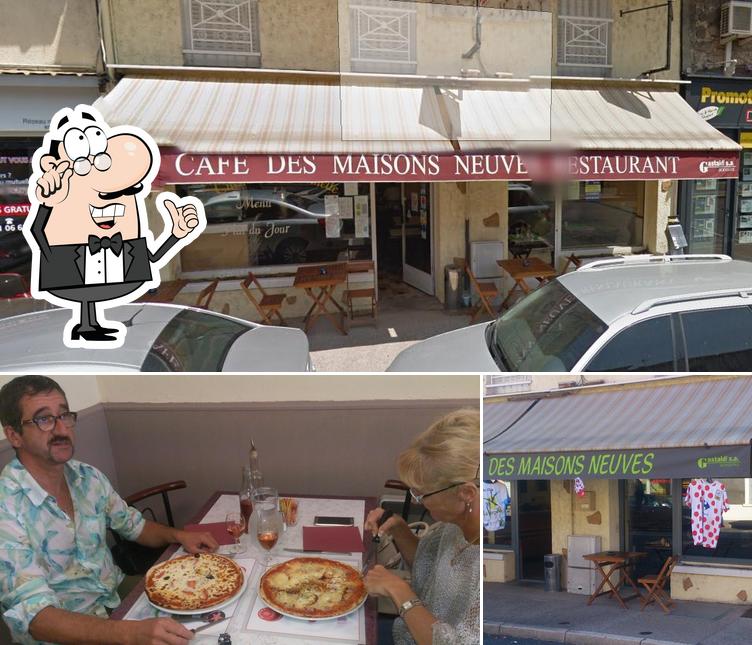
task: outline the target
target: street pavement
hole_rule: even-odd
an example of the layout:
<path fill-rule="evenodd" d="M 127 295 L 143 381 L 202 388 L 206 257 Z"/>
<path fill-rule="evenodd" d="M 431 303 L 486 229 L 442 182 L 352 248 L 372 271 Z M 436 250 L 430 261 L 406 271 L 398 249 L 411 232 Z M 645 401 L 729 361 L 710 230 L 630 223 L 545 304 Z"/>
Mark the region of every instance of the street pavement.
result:
<path fill-rule="evenodd" d="M 384 281 L 380 286 L 380 300 L 377 318 L 357 317 L 348 324 L 348 335 L 342 335 L 329 320 L 321 316 L 307 334 L 313 363 L 316 370 L 322 372 L 377 372 L 384 371 L 400 351 L 421 340 L 446 332 L 466 327 L 469 321 L 467 310 L 447 311 L 435 297 L 424 294 L 403 283 Z M 291 324 L 302 329 L 304 325 L 303 320 L 291 320 Z M 477 322 L 491 320 L 487 316 Z"/>
<path fill-rule="evenodd" d="M 483 645 L 493 644 L 516 645 L 558 645 L 558 643 L 551 641 L 543 641 L 532 639 L 508 637 L 504 636 L 494 636 L 486 634 L 483 639 Z"/>
<path fill-rule="evenodd" d="M 743 617 L 749 606 L 712 603 L 677 601 L 670 614 L 666 614 L 658 607 L 652 605 L 641 612 L 638 598 L 630 600 L 626 611 L 607 596 L 599 598 L 591 606 L 587 606 L 585 596 L 562 592 L 558 593 L 544 592 L 541 585 L 486 583 L 484 587 L 484 631 L 488 636 L 499 635 L 520 639 L 535 639 L 584 645 L 605 644 L 618 645 L 748 645 L 752 640 L 752 618 Z"/>

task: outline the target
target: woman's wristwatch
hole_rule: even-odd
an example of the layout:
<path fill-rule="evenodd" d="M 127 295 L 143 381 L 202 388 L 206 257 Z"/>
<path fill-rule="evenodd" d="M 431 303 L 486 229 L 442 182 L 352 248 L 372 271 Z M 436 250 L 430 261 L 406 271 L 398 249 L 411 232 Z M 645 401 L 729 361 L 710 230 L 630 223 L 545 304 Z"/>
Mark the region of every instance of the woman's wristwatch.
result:
<path fill-rule="evenodd" d="M 399 606 L 399 615 L 402 619 L 406 613 L 411 609 L 417 606 L 422 606 L 424 603 L 417 597 L 406 601 Z"/>

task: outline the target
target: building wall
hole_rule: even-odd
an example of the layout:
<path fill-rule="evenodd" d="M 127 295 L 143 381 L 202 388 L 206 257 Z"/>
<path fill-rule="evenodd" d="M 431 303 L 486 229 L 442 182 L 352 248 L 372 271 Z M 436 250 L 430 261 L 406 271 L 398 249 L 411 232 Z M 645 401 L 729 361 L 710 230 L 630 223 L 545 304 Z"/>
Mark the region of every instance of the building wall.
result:
<path fill-rule="evenodd" d="M 181 0 L 105 0 L 106 10 L 112 49 L 112 61 L 119 64 L 179 66 L 183 64 L 183 43 L 182 4 Z"/>
<path fill-rule="evenodd" d="M 337 0 L 308 0 L 304 2 L 297 0 L 260 0 L 259 5 L 259 33 L 261 53 L 261 67 L 271 69 L 297 69 L 319 71 L 337 71 L 339 67 L 339 58 L 337 12 Z"/>
<path fill-rule="evenodd" d="M 25 68 L 42 67 L 59 67 L 95 70 L 98 58 L 99 44 L 96 9 L 95 3 L 90 0 L 27 0 L 22 3 L 17 0 L 0 0 L 0 66 Z"/>
<path fill-rule="evenodd" d="M 710 71 L 718 73 L 723 69 L 723 62 L 726 58 L 726 48 L 720 38 L 720 9 L 725 0 L 682 0 L 683 10 L 682 20 L 684 27 L 682 34 L 684 58 L 682 66 L 684 72 L 691 73 Z M 734 41 L 731 58 L 738 59 L 737 75 L 749 76 L 752 63 L 752 39 Z"/>
<path fill-rule="evenodd" d="M 667 18 L 665 9 L 655 9 L 619 17 L 619 11 L 651 6 L 657 4 L 652 0 L 612 0 L 612 15 L 614 20 L 613 33 L 613 78 L 633 78 L 650 69 L 662 67 L 666 64 L 666 54 Z M 658 79 L 678 79 L 680 75 L 680 51 L 682 2 L 674 2 L 674 19 L 672 25 L 671 69 L 654 75 Z"/>
<path fill-rule="evenodd" d="M 618 482 L 614 480 L 585 480 L 586 491 L 594 494 L 594 510 L 581 510 L 581 501 L 574 493 L 571 481 L 551 481 L 552 543 L 552 552 L 567 555 L 567 536 L 572 535 L 592 535 L 601 537 L 603 550 L 618 550 L 620 546 L 620 538 Z M 566 570 L 564 570 L 562 583 L 566 585 Z"/>
<path fill-rule="evenodd" d="M 685 565 L 681 564 L 676 566 L 671 576 L 671 595 L 673 599 L 706 602 L 722 602 L 732 604 L 747 605 L 752 597 L 752 570 L 740 568 L 727 568 L 716 566 Z"/>

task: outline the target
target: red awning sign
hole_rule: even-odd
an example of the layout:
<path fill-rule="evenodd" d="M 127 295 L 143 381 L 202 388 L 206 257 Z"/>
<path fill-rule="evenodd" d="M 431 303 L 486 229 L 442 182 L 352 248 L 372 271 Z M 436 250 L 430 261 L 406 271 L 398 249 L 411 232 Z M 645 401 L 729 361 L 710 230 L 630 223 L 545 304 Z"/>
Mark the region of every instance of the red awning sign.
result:
<path fill-rule="evenodd" d="M 526 180 L 549 181 L 701 179 L 732 179 L 739 175 L 739 154 L 735 151 L 702 152 L 646 151 L 556 153 L 448 154 L 247 155 L 231 154 L 197 154 L 163 151 L 158 183 L 165 184 L 221 183 L 380 182 Z"/>

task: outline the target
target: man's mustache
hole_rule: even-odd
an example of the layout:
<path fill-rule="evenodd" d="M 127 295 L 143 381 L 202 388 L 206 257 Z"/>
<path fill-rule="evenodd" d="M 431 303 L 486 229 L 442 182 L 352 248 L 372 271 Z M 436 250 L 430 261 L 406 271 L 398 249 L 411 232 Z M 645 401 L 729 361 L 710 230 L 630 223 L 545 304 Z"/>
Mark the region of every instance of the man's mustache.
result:
<path fill-rule="evenodd" d="M 72 445 L 72 441 L 68 438 L 64 437 L 54 437 L 50 440 L 49 445 L 56 445 L 67 444 Z"/>

